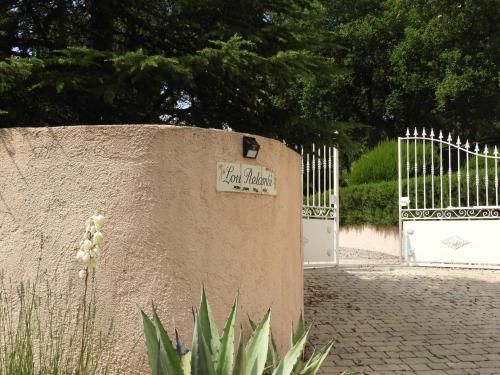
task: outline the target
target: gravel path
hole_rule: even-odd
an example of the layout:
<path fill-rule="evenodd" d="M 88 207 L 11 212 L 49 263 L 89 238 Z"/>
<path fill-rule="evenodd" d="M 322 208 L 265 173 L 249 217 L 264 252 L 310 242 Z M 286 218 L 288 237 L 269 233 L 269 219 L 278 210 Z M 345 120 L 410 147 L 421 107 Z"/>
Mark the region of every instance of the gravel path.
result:
<path fill-rule="evenodd" d="M 340 262 L 341 265 L 374 264 L 391 264 L 395 265 L 400 263 L 400 257 L 387 254 L 375 251 L 371 251 L 359 249 L 348 248 L 344 248 L 340 247 L 338 251 L 339 252 Z"/>

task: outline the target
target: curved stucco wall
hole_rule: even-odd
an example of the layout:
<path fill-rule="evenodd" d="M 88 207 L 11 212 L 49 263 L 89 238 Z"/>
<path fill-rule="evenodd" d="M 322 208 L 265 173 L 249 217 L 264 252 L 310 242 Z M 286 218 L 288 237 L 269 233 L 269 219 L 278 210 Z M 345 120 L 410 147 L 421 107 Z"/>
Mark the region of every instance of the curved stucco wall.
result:
<path fill-rule="evenodd" d="M 148 373 L 139 307 L 148 310 L 152 299 L 158 306 L 160 315 L 171 331 L 174 323 L 184 334 L 185 341 L 190 342 L 192 328 L 191 307 L 198 305 L 201 285 L 206 286 L 217 322 L 221 329 L 236 292 L 240 290 L 239 320 L 247 327 L 247 314 L 257 320 L 268 307 L 272 308 L 272 328 L 281 350 L 288 346 L 292 321 L 296 321 L 303 306 L 303 286 L 300 203 L 300 157 L 281 143 L 257 136 L 261 149 L 256 162 L 242 157 L 242 134 L 195 128 L 147 125 L 143 126 L 88 126 L 0 129 L 0 262 L 7 273 L 17 279 L 33 276 L 39 252 L 40 234 L 44 233 L 43 267 L 57 269 L 59 280 L 76 279 L 79 266 L 73 258 L 87 217 L 99 209 L 106 217 L 106 243 L 97 276 L 98 300 L 101 316 L 115 316 L 117 345 L 114 363 L 124 373 Z M 274 168 L 277 172 L 277 196 L 216 192 L 216 165 L 217 161 L 239 161 Z"/>

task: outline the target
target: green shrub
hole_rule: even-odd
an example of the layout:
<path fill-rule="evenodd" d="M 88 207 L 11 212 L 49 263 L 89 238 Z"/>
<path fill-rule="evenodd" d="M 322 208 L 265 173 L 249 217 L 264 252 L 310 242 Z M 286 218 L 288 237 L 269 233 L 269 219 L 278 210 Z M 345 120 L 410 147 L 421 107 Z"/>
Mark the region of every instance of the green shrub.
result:
<path fill-rule="evenodd" d="M 238 298 L 236 298 L 224 327 L 222 336 L 220 336 L 211 312 L 204 289 L 203 289 L 199 310 L 193 311 L 194 319 L 194 331 L 191 352 L 187 351 L 176 335 L 176 343 L 175 347 L 166 332 L 154 308 L 152 320 L 142 311 L 150 367 L 153 375 L 259 375 L 263 374 L 282 375 L 315 375 L 333 345 L 333 341 L 318 351 L 314 352 L 308 360 L 304 362 L 304 348 L 306 344 L 308 333 L 305 329 L 302 317 L 291 335 L 291 348 L 280 362 L 270 328 L 270 319 L 271 311 L 269 310 L 258 324 L 251 323 L 253 332 L 245 346 L 241 330 L 238 344 L 235 352 L 235 333 L 236 315 L 238 307 Z"/>
<path fill-rule="evenodd" d="M 397 181 L 391 181 L 387 182 L 382 182 L 349 186 L 340 189 L 340 225 L 346 225 L 368 224 L 381 225 L 397 225 L 398 221 L 398 186 Z"/>
<path fill-rule="evenodd" d="M 384 141 L 365 154 L 352 165 L 350 175 L 348 179 L 348 184 L 352 186 L 362 184 L 377 182 L 397 180 L 398 176 L 398 148 L 397 141 Z M 427 170 L 430 171 L 432 150 L 430 143 L 426 143 L 426 162 Z M 422 168 L 423 154 L 423 144 L 417 143 L 417 159 L 419 164 L 419 168 Z M 415 154 L 414 143 L 410 143 L 410 164 L 413 168 Z M 406 142 L 402 142 L 401 146 L 402 162 L 404 166 L 406 162 Z M 437 160 L 438 148 L 434 147 L 435 164 Z"/>
<path fill-rule="evenodd" d="M 377 225 L 398 225 L 398 183 L 396 179 L 392 181 L 348 186 L 340 189 L 340 225 L 372 224 Z M 460 203 L 458 199 L 458 173 L 451 173 L 451 207 L 467 206 L 467 182 L 463 172 L 460 180 Z M 439 176 L 434 176 L 434 190 L 432 190 L 432 180 L 430 175 L 425 177 L 425 186 L 426 208 L 432 208 L 432 196 L 434 191 L 434 208 L 441 208 L 441 189 Z M 479 205 L 486 205 L 485 170 L 480 170 L 478 174 L 480 182 L 479 189 Z M 488 201 L 490 205 L 496 203 L 496 193 L 494 183 L 494 170 L 489 169 Z M 443 176 L 443 208 L 450 207 L 449 176 L 446 172 Z M 477 204 L 477 199 L 475 183 L 475 172 L 470 175 L 469 186 L 469 204 L 472 206 Z M 418 208 L 424 208 L 424 178 L 420 176 L 417 180 L 417 192 Z M 410 208 L 415 208 L 415 178 L 410 178 L 409 194 L 410 202 Z M 402 188 L 403 196 L 407 196 L 407 180 L 403 177 Z"/>

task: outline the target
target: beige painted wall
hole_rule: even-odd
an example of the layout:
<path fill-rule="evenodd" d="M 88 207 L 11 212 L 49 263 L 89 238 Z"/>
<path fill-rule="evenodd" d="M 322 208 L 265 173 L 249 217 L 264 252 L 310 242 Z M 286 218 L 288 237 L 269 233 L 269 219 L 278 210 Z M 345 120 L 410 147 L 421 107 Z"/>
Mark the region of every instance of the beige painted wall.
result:
<path fill-rule="evenodd" d="M 398 227 L 386 226 L 364 225 L 356 225 L 352 226 L 344 226 L 340 227 L 339 240 L 339 245 L 342 247 L 376 251 L 396 256 L 400 256 L 399 243 L 399 234 Z"/>
<path fill-rule="evenodd" d="M 114 315 L 119 339 L 115 363 L 123 373 L 147 373 L 147 368 L 139 308 L 149 309 L 151 300 L 158 304 L 160 315 L 171 330 L 175 322 L 190 343 L 192 322 L 190 308 L 198 305 L 201 285 L 205 283 L 217 322 L 221 328 L 237 291 L 241 294 L 239 317 L 245 326 L 247 313 L 257 320 L 268 307 L 272 308 L 272 328 L 282 350 L 288 345 L 291 322 L 296 321 L 303 306 L 303 283 L 300 202 L 300 156 L 276 141 L 257 136 L 262 147 L 256 163 L 277 169 L 277 197 L 238 193 L 218 193 L 215 189 L 217 161 L 252 161 L 242 158 L 242 134 L 194 128 L 149 125 L 145 126 L 91 126 L 0 129 L 0 262 L 7 273 L 17 279 L 33 276 L 37 258 L 41 231 L 46 237 L 42 266 L 54 269 L 58 263 L 60 280 L 76 279 L 79 267 L 74 258 L 86 218 L 99 209 L 108 218 L 105 228 L 106 241 L 97 276 L 98 296 L 103 316 Z"/>

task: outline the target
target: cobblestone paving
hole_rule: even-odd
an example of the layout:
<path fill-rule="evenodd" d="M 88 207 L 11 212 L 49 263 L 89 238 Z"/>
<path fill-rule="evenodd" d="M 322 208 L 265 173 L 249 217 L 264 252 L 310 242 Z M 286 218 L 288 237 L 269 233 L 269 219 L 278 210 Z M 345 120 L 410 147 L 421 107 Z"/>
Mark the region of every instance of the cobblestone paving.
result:
<path fill-rule="evenodd" d="M 350 369 L 358 374 L 442 374 L 500 374 L 500 271 L 433 268 L 374 267 L 370 268 L 329 268 L 305 270 L 305 316 L 307 324 L 312 324 L 311 341 L 313 345 L 321 345 L 334 337 L 337 343 L 324 364 L 321 374 L 340 374 L 343 370 Z"/>

